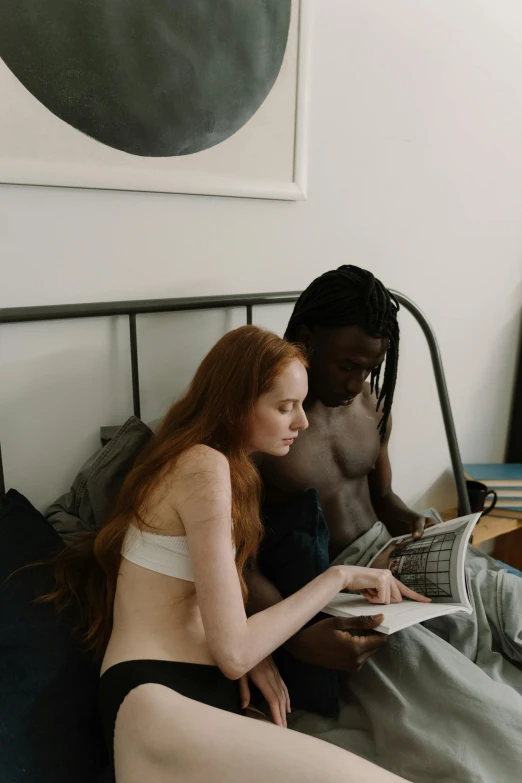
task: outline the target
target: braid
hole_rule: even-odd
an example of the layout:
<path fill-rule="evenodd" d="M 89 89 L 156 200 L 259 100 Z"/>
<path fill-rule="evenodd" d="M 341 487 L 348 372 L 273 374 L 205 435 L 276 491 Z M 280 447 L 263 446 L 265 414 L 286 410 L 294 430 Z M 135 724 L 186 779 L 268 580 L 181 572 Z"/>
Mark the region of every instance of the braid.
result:
<path fill-rule="evenodd" d="M 316 278 L 301 295 L 296 303 L 285 334 L 287 340 L 295 343 L 297 330 L 299 325 L 333 327 L 358 326 L 370 337 L 388 339 L 384 376 L 381 384 L 381 365 L 371 371 L 371 390 L 377 395 L 377 411 L 382 407 L 382 417 L 378 427 L 380 436 L 384 438 L 392 405 L 397 376 L 399 349 L 399 327 L 397 317 L 399 305 L 396 299 L 372 273 L 352 265 L 343 265 Z"/>

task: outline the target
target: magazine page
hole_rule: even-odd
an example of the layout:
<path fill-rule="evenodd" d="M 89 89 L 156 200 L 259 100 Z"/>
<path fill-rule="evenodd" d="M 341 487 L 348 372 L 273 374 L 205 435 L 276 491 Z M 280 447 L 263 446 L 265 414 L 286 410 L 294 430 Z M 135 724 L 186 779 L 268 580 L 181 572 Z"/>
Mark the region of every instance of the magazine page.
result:
<path fill-rule="evenodd" d="M 462 611 L 469 613 L 472 611 L 461 604 L 433 603 L 423 603 L 407 600 L 400 603 L 384 605 L 379 605 L 368 601 L 362 596 L 352 594 L 338 593 L 322 611 L 328 614 L 340 617 L 359 617 L 380 614 L 384 616 L 383 622 L 374 630 L 387 634 L 391 634 L 410 626 L 440 616 Z"/>
<path fill-rule="evenodd" d="M 410 534 L 395 538 L 386 544 L 372 560 L 370 565 L 378 560 L 387 560 L 387 566 L 396 578 L 412 589 L 432 599 L 433 604 L 462 604 L 470 609 L 465 582 L 464 569 L 465 554 L 473 528 L 480 517 L 479 513 L 465 516 L 426 529 L 421 539 L 413 540 Z"/>

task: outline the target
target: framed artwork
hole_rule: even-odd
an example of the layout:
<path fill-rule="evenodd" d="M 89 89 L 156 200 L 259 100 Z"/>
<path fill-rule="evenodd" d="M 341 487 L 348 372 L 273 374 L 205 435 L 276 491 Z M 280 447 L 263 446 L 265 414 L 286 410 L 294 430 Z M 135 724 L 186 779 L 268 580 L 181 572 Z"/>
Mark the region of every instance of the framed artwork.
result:
<path fill-rule="evenodd" d="M 83 0 L 2 0 L 0 7 L 0 103 L 3 121 L 0 126 L 0 182 L 4 183 L 237 196 L 294 200 L 305 198 L 306 114 L 311 0 Z"/>

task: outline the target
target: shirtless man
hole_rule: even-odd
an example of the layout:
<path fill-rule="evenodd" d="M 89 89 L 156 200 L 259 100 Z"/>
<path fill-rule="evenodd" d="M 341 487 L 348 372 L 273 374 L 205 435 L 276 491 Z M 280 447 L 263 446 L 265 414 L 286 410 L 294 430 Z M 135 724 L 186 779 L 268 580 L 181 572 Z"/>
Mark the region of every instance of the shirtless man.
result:
<path fill-rule="evenodd" d="M 353 266 L 343 266 L 314 280 L 297 302 L 285 335 L 288 340 L 304 343 L 309 357 L 309 392 L 304 405 L 309 422 L 309 429 L 302 432 L 288 455 L 281 459 L 265 459 L 261 467 L 268 503 L 282 502 L 312 487 L 316 487 L 330 534 L 330 555 L 331 561 L 380 519 L 394 536 L 410 531 L 419 538 L 425 527 L 434 523 L 407 507 L 392 489 L 388 446 L 391 430 L 390 414 L 396 377 L 399 341 L 397 317 L 398 303 L 371 273 Z M 292 655 L 305 662 L 354 674 L 385 642 L 387 637 L 382 634 L 351 635 L 350 630 L 372 630 L 383 620 L 380 615 L 372 619 L 358 620 L 331 618 L 300 631 L 285 645 Z M 250 611 L 258 611 L 281 600 L 281 593 L 255 568 L 250 575 Z M 387 363 L 379 392 L 381 368 L 385 359 Z"/>

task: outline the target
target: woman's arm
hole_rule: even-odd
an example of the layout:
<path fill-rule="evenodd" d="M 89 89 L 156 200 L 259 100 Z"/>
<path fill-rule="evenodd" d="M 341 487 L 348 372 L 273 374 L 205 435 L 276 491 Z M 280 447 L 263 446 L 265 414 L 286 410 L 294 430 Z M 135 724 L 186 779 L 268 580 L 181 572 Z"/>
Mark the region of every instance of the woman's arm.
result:
<path fill-rule="evenodd" d="M 340 591 L 345 588 L 377 590 L 376 597 L 383 602 L 401 599 L 400 595 L 390 594 L 390 572 L 339 566 L 330 568 L 296 593 L 265 610 L 248 618 L 245 611 L 231 543 L 231 487 L 228 461 L 222 454 L 208 447 L 198 446 L 186 453 L 176 467 L 176 478 L 171 484 L 172 500 L 186 530 L 195 579 L 197 595 L 208 644 L 218 666 L 229 679 L 238 679 L 269 655 L 300 629 Z"/>
<path fill-rule="evenodd" d="M 283 597 L 279 590 L 269 581 L 259 569 L 256 562 L 250 562 L 245 570 L 245 579 L 248 589 L 248 601 L 246 609 L 248 615 L 252 615 L 264 610 L 283 600 Z"/>

